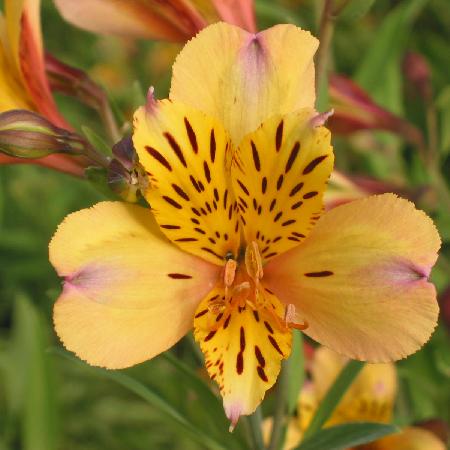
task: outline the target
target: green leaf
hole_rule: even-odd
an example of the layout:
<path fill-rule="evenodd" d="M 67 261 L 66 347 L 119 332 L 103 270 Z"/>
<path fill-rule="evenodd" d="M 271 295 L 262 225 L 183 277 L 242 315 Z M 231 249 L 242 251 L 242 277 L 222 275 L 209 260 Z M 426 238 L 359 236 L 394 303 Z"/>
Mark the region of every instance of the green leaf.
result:
<path fill-rule="evenodd" d="M 288 394 L 287 402 L 288 406 L 288 413 L 291 415 L 295 411 L 301 387 L 303 385 L 305 374 L 305 370 L 303 346 L 303 334 L 297 330 L 293 330 L 293 335 L 292 348 L 289 365 L 289 372 L 288 376 L 289 384 L 287 392 Z"/>
<path fill-rule="evenodd" d="M 393 61 L 399 62 L 400 55 L 405 45 L 406 40 L 414 20 L 428 1 L 429 0 L 409 0 L 400 4 L 396 8 L 391 11 L 374 34 L 374 38 L 371 46 L 364 57 L 363 57 L 355 76 L 357 82 L 368 91 L 372 93 L 375 89 L 383 86 L 385 68 Z"/>
<path fill-rule="evenodd" d="M 99 152 L 108 157 L 112 156 L 112 150 L 110 146 L 105 142 L 105 140 L 89 127 L 85 125 L 82 125 L 81 128 L 84 134 L 91 145 Z"/>
<path fill-rule="evenodd" d="M 332 386 L 330 387 L 318 408 L 311 422 L 304 435 L 304 439 L 307 439 L 319 432 L 333 412 L 341 399 L 356 377 L 364 366 L 363 362 L 351 360 L 347 364 L 342 370 Z"/>
<path fill-rule="evenodd" d="M 296 448 L 296 450 L 344 450 L 356 446 L 372 442 L 385 436 L 397 432 L 398 428 L 394 426 L 390 425 L 374 423 L 350 423 L 324 429 L 310 438 L 303 441 L 301 445 Z"/>
<path fill-rule="evenodd" d="M 339 20 L 351 21 L 355 21 L 360 19 L 367 14 L 375 2 L 375 0 L 350 0 L 344 7 L 339 15 Z"/>
<path fill-rule="evenodd" d="M 226 450 L 226 447 L 211 437 L 208 433 L 201 429 L 191 422 L 189 417 L 183 416 L 168 400 L 164 398 L 157 392 L 121 371 L 110 371 L 93 367 L 88 367 L 91 371 L 99 375 L 114 381 L 140 397 L 146 401 L 154 408 L 158 410 L 164 417 L 183 430 L 184 433 L 203 446 L 212 450 Z M 85 367 L 86 365 L 63 350 L 56 348 L 51 348 L 51 352 L 70 360 Z"/>
<path fill-rule="evenodd" d="M 160 357 L 165 359 L 177 370 L 180 377 L 180 381 L 186 389 L 190 388 L 197 395 L 195 408 L 198 413 L 202 413 L 201 418 L 203 420 L 204 426 L 220 440 L 227 443 L 236 449 L 242 447 L 242 442 L 239 441 L 240 435 L 238 430 L 231 435 L 228 431 L 229 423 L 224 413 L 221 399 L 213 393 L 208 382 L 202 378 L 189 366 L 171 353 L 169 351 L 162 353 Z M 202 408 L 197 407 L 202 404 Z"/>
<path fill-rule="evenodd" d="M 56 418 L 55 385 L 51 375 L 50 360 L 45 350 L 47 346 L 46 326 L 36 309 L 25 296 L 19 295 L 15 302 L 13 338 L 11 348 L 11 365 L 9 394 L 15 397 L 14 400 L 22 418 L 22 430 L 21 447 L 25 450 L 51 450 L 56 449 Z"/>
<path fill-rule="evenodd" d="M 135 80 L 132 85 L 131 87 L 131 91 L 130 95 L 131 99 L 131 103 L 133 110 L 137 109 L 141 106 L 146 104 L 146 96 L 142 87 L 142 86 L 138 80 Z"/>
<path fill-rule="evenodd" d="M 447 125 L 450 123 L 450 85 L 445 87 L 439 95 L 436 101 L 436 106 L 440 114 L 441 129 L 440 144 L 440 149 L 444 159 L 450 152 L 450 126 Z"/>

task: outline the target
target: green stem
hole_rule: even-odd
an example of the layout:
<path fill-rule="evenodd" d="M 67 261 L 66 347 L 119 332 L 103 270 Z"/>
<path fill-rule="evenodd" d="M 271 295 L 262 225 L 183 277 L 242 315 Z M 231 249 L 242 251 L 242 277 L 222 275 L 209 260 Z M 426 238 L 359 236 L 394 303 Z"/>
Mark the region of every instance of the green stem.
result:
<path fill-rule="evenodd" d="M 322 84 L 325 77 L 326 78 L 329 53 L 330 46 L 334 30 L 334 13 L 333 9 L 334 5 L 334 0 L 325 0 L 320 24 L 319 35 L 320 43 L 317 58 L 316 81 L 316 86 L 319 88 Z"/>
<path fill-rule="evenodd" d="M 275 412 L 274 413 L 272 431 L 268 450 L 276 450 L 279 448 L 281 439 L 283 435 L 283 429 L 285 425 L 285 419 L 287 408 L 287 401 L 289 386 L 289 359 L 283 362 L 277 385 L 276 392 Z"/>
<path fill-rule="evenodd" d="M 248 424 L 250 429 L 253 445 L 254 450 L 264 450 L 265 448 L 263 440 L 262 431 L 262 420 L 263 422 L 261 408 L 257 408 L 253 414 L 248 417 Z"/>
<path fill-rule="evenodd" d="M 102 99 L 99 107 L 98 112 L 102 120 L 106 130 L 112 142 L 114 143 L 118 142 L 121 138 L 121 134 L 118 127 L 113 113 L 106 95 Z"/>

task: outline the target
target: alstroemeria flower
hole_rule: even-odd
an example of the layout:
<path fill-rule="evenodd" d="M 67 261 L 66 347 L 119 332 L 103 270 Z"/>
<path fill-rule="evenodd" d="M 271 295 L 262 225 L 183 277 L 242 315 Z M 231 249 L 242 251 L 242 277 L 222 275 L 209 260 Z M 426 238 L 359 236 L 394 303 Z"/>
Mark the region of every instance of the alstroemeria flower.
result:
<path fill-rule="evenodd" d="M 256 28 L 253 0 L 99 0 L 54 0 L 62 16 L 69 22 L 79 27 L 93 32 L 138 38 L 155 39 L 184 42 L 192 37 L 207 25 L 222 20 L 254 32 Z"/>
<path fill-rule="evenodd" d="M 50 244 L 50 260 L 66 282 L 54 310 L 55 329 L 66 347 L 91 364 L 111 368 L 124 368 L 149 359 L 173 345 L 192 328 L 204 354 L 209 375 L 218 383 L 228 418 L 235 424 L 240 415 L 252 413 L 277 378 L 282 358 L 289 357 L 292 327 L 300 328 L 313 338 L 353 358 L 383 361 L 405 357 L 420 348 L 428 339 L 435 326 L 438 312 L 435 289 L 427 280 L 441 241 L 430 219 L 410 203 L 390 194 L 355 201 L 323 215 L 323 194 L 334 163 L 329 131 L 320 124 L 313 107 L 315 98 L 313 55 L 318 42 L 308 33 L 290 25 L 280 25 L 255 35 L 223 23 L 208 27 L 184 47 L 174 66 L 170 100 L 155 101 L 151 95 L 146 106 L 135 112 L 133 142 L 151 184 L 146 194 L 151 209 L 109 201 L 67 216 Z"/>
<path fill-rule="evenodd" d="M 5 16 L 0 13 L 0 112 L 17 109 L 23 109 L 37 112 L 52 122 L 55 126 L 66 129 L 71 129 L 58 111 L 51 92 L 45 69 L 40 20 L 40 0 L 4 0 Z M 83 167 L 80 161 L 64 155 L 51 155 L 44 158 L 36 159 L 36 163 L 57 169 L 62 171 L 79 175 L 83 174 Z M 0 155 L 0 163 L 10 163 L 31 162 L 27 160 Z"/>
<path fill-rule="evenodd" d="M 391 423 L 393 416 L 393 409 L 398 390 L 396 369 L 394 364 L 367 364 L 349 388 L 325 426 L 329 426 L 353 422 L 366 422 Z M 311 369 L 312 380 L 307 383 L 302 390 L 298 405 L 298 418 L 289 424 L 290 429 L 288 433 L 291 439 L 286 442 L 284 449 L 289 450 L 297 447 L 302 440 L 302 436 L 314 415 L 319 404 L 345 364 L 346 359 L 326 348 L 320 347 L 315 352 Z M 418 427 L 406 427 L 400 433 L 385 437 L 369 444 L 358 446 L 358 450 L 445 450 L 445 444 L 428 430 Z"/>

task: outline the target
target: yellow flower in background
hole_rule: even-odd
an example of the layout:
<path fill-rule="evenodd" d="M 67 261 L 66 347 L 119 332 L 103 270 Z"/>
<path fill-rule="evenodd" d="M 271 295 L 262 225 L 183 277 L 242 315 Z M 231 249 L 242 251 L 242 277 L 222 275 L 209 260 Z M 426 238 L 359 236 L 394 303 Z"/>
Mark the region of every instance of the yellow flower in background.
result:
<path fill-rule="evenodd" d="M 390 194 L 371 197 L 336 208 L 323 215 L 323 194 L 334 163 L 330 135 L 314 109 L 314 55 L 318 40 L 293 25 L 280 25 L 254 35 L 224 22 L 207 28 L 185 46 L 174 64 L 170 100 L 156 101 L 150 94 L 147 105 L 135 112 L 133 142 L 151 184 L 146 196 L 152 210 L 118 202 L 103 202 L 68 216 L 59 227 L 50 245 L 50 260 L 64 281 L 64 289 L 54 308 L 54 328 L 66 347 L 91 364 L 114 369 L 132 366 L 167 350 L 192 328 L 204 354 L 209 375 L 219 384 L 226 414 L 234 426 L 241 415 L 251 414 L 276 380 L 282 359 L 290 355 L 292 328 L 304 329 L 306 334 L 351 358 L 374 361 L 393 361 L 415 352 L 427 341 L 435 326 L 438 312 L 435 289 L 427 280 L 441 242 L 431 220 L 407 201 Z"/>
<path fill-rule="evenodd" d="M 394 405 L 398 390 L 396 369 L 394 364 L 366 364 L 345 394 L 325 426 L 330 426 L 354 422 L 374 422 L 387 424 L 392 422 Z M 288 436 L 284 449 L 289 450 L 296 448 L 301 442 L 303 434 L 306 430 L 320 403 L 344 366 L 347 359 L 324 347 L 320 347 L 315 351 L 311 369 L 311 381 L 307 382 L 301 392 L 298 405 L 298 418 L 291 421 L 289 425 Z M 358 447 L 359 450 L 445 450 L 445 444 L 429 431 L 418 427 L 407 427 L 398 433 Z M 265 427 L 269 429 L 270 423 L 266 422 Z"/>

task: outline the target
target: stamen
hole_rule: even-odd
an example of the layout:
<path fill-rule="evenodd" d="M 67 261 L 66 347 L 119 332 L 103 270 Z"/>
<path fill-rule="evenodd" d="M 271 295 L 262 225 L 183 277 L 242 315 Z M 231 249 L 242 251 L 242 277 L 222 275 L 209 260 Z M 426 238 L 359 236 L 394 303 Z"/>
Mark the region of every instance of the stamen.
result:
<path fill-rule="evenodd" d="M 257 243 L 253 241 L 246 247 L 245 256 L 245 263 L 248 275 L 252 278 L 256 285 L 262 279 L 263 275 L 262 259 L 259 250 Z"/>
<path fill-rule="evenodd" d="M 296 311 L 295 305 L 291 304 L 286 305 L 284 320 L 285 322 L 285 326 L 288 328 L 294 328 L 300 330 L 304 330 L 308 328 L 309 326 L 308 322 L 306 320 L 302 323 L 297 323 L 296 320 L 298 315 Z"/>
<path fill-rule="evenodd" d="M 288 304 L 285 309 L 285 312 L 284 319 L 286 327 L 288 326 L 288 323 L 293 322 L 295 318 L 296 310 L 294 305 L 292 304 Z"/>
<path fill-rule="evenodd" d="M 228 301 L 229 295 L 229 289 L 232 285 L 234 281 L 236 273 L 237 266 L 237 262 L 236 261 L 232 259 L 228 259 L 226 262 L 224 270 L 224 275 L 225 293 L 225 297 Z"/>

